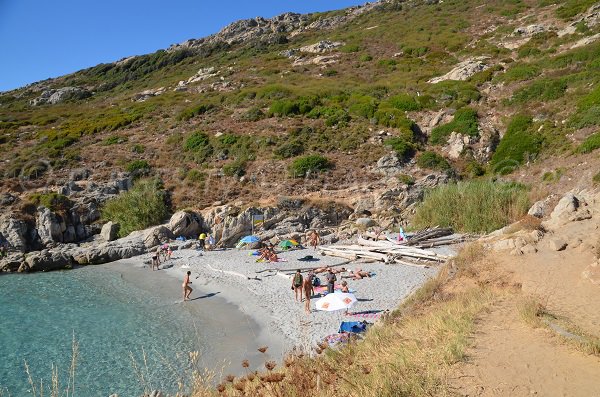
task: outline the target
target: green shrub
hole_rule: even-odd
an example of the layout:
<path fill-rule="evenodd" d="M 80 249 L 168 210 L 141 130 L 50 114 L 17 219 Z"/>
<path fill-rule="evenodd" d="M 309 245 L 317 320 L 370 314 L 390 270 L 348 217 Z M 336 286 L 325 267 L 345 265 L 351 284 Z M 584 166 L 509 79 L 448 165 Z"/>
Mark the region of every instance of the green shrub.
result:
<path fill-rule="evenodd" d="M 434 128 L 431 133 L 430 142 L 435 145 L 447 144 L 447 139 L 453 131 L 454 132 L 473 137 L 479 136 L 477 119 L 478 121 L 477 110 L 467 107 L 465 107 L 457 110 L 452 121 L 446 124 Z"/>
<path fill-rule="evenodd" d="M 387 104 L 391 105 L 390 107 L 405 111 L 417 111 L 422 109 L 421 104 L 416 101 L 414 97 L 407 94 L 401 94 L 392 97 L 387 100 Z"/>
<path fill-rule="evenodd" d="M 106 146 L 111 145 L 120 144 L 124 143 L 128 141 L 128 138 L 123 136 L 117 135 L 113 135 L 104 139 L 103 143 L 102 144 Z"/>
<path fill-rule="evenodd" d="M 596 185 L 600 184 L 600 172 L 599 172 L 595 174 L 592 179 L 592 182 Z"/>
<path fill-rule="evenodd" d="M 437 187 L 426 194 L 423 202 L 417 209 L 413 224 L 416 228 L 434 227 L 432 226 L 452 227 L 456 232 L 487 233 L 500 228 L 519 219 L 526 214 L 529 207 L 529 202 L 526 188 L 522 185 L 510 183 L 503 183 L 486 180 L 475 180 Z"/>
<path fill-rule="evenodd" d="M 132 152 L 135 153 L 141 154 L 145 152 L 145 148 L 143 145 L 139 144 L 134 144 L 131 148 Z"/>
<path fill-rule="evenodd" d="M 540 74 L 540 69 L 538 66 L 527 64 L 518 64 L 520 65 L 515 65 L 506 71 L 506 72 L 501 79 L 506 82 L 512 82 L 528 80 L 532 79 L 536 77 Z"/>
<path fill-rule="evenodd" d="M 398 180 L 402 183 L 406 185 L 411 186 L 415 184 L 415 179 L 413 176 L 406 174 L 399 174 L 398 176 Z"/>
<path fill-rule="evenodd" d="M 274 149 L 274 155 L 278 158 L 285 159 L 297 156 L 305 152 L 305 148 L 304 143 L 300 140 L 293 140 L 284 142 Z"/>
<path fill-rule="evenodd" d="M 549 79 L 546 78 L 537 80 L 525 87 L 515 92 L 510 101 L 515 104 L 524 104 L 530 101 L 549 101 L 558 99 L 563 96 L 567 88 L 567 83 L 560 79 Z"/>
<path fill-rule="evenodd" d="M 215 105 L 204 103 L 202 103 L 189 108 L 185 109 L 178 114 L 177 119 L 181 121 L 186 121 L 194 117 L 205 113 L 213 109 Z"/>
<path fill-rule="evenodd" d="M 435 98 L 437 102 L 442 104 L 447 107 L 453 107 L 457 108 L 465 106 L 472 102 L 477 101 L 481 98 L 481 95 L 477 88 L 471 82 L 447 80 L 432 85 L 428 90 Z"/>
<path fill-rule="evenodd" d="M 258 107 L 251 107 L 241 118 L 245 121 L 255 122 L 260 120 L 264 118 L 265 116 L 264 112 Z"/>
<path fill-rule="evenodd" d="M 533 123 L 531 117 L 524 115 L 516 115 L 511 120 L 504 136 L 501 140 L 490 162 L 494 172 L 502 174 L 507 174 L 511 172 L 520 165 L 532 159 L 532 157 L 538 154 L 542 147 L 543 139 L 540 135 L 533 130 Z"/>
<path fill-rule="evenodd" d="M 408 119 L 403 111 L 398 109 L 390 108 L 383 108 L 379 107 L 381 108 L 375 112 L 374 117 L 375 121 L 380 125 L 393 128 L 398 128 L 404 131 L 412 131 L 415 127 L 414 122 Z"/>
<path fill-rule="evenodd" d="M 600 125 L 600 86 L 598 86 L 590 93 L 579 100 L 576 112 L 570 117 L 569 124 L 571 126 L 578 129 L 586 127 Z"/>
<path fill-rule="evenodd" d="M 556 14 L 560 19 L 568 20 L 585 11 L 597 2 L 597 0 L 567 0 L 561 3 L 563 4 L 556 10 Z"/>
<path fill-rule="evenodd" d="M 348 44 L 340 48 L 340 51 L 346 53 L 355 53 L 360 51 L 360 46 L 356 44 Z"/>
<path fill-rule="evenodd" d="M 374 97 L 367 95 L 356 94 L 352 94 L 347 101 L 348 110 L 351 115 L 360 117 L 368 119 L 372 118 L 377 110 L 378 102 Z"/>
<path fill-rule="evenodd" d="M 323 74 L 324 76 L 329 77 L 336 76 L 338 73 L 338 71 L 334 69 L 327 69 Z"/>
<path fill-rule="evenodd" d="M 184 173 L 185 174 L 184 178 L 188 185 L 191 186 L 203 187 L 206 179 L 206 174 L 199 170 L 195 169 L 191 169 Z"/>
<path fill-rule="evenodd" d="M 427 169 L 442 171 L 447 171 L 451 169 L 451 167 L 447 160 L 442 156 L 434 152 L 430 151 L 424 151 L 418 155 L 417 160 L 417 165 L 422 168 Z"/>
<path fill-rule="evenodd" d="M 208 134 L 198 131 L 196 131 L 189 135 L 184 142 L 184 150 L 190 153 L 193 159 L 198 163 L 200 163 L 208 159 L 211 154 L 212 154 L 213 150 Z"/>
<path fill-rule="evenodd" d="M 316 173 L 322 172 L 327 170 L 332 167 L 332 163 L 326 158 L 322 156 L 318 155 L 310 155 L 295 159 L 290 165 L 289 169 L 290 173 L 293 177 L 304 177 Z"/>
<path fill-rule="evenodd" d="M 247 159 L 241 158 L 233 161 L 227 164 L 223 168 L 223 174 L 227 176 L 234 176 L 239 177 L 245 175 L 245 170 L 247 163 Z"/>
<path fill-rule="evenodd" d="M 127 172 L 132 173 L 146 173 L 150 171 L 151 167 L 149 163 L 145 160 L 133 160 L 127 164 L 125 168 Z"/>
<path fill-rule="evenodd" d="M 150 179 L 144 179 L 136 182 L 131 190 L 107 201 L 102 210 L 102 219 L 115 222 L 120 225 L 119 236 L 124 237 L 134 231 L 144 229 L 162 223 L 168 214 L 168 209 L 165 203 L 166 193 L 158 180 Z"/>
<path fill-rule="evenodd" d="M 60 194 L 52 192 L 53 193 L 34 193 L 29 196 L 29 201 L 37 206 L 43 206 L 49 209 L 54 212 L 65 212 L 69 210 L 73 207 L 73 203 L 67 196 Z"/>
<path fill-rule="evenodd" d="M 289 97 L 293 94 L 290 89 L 286 87 L 279 85 L 269 85 L 260 89 L 257 95 L 259 98 L 270 99 L 281 99 Z"/>
<path fill-rule="evenodd" d="M 371 55 L 367 54 L 364 54 L 360 56 L 359 59 L 361 62 L 369 62 L 373 60 L 373 57 Z"/>
<path fill-rule="evenodd" d="M 391 147 L 395 151 L 397 155 L 400 160 L 405 161 L 409 160 L 414 154 L 416 150 L 414 143 L 408 140 L 403 137 L 392 137 L 384 140 L 384 145 Z"/>
<path fill-rule="evenodd" d="M 467 172 L 468 176 L 472 178 L 484 175 L 485 173 L 485 169 L 481 164 L 476 161 L 472 160 L 467 163 L 465 167 L 465 171 Z"/>
<path fill-rule="evenodd" d="M 321 101 L 316 97 L 313 96 L 309 97 L 302 97 L 295 100 L 291 100 L 287 99 L 277 100 L 272 103 L 268 112 L 269 116 L 274 116 L 281 117 L 302 114 L 306 114 L 312 111 L 315 107 L 319 105 Z"/>
<path fill-rule="evenodd" d="M 307 114 L 307 117 L 312 118 L 325 118 L 325 124 L 330 127 L 336 125 L 345 126 L 351 119 L 347 111 L 339 107 L 330 107 L 320 106 L 315 108 Z"/>
<path fill-rule="evenodd" d="M 564 173 L 564 168 L 559 168 L 554 171 L 549 171 L 544 173 L 542 177 L 542 181 L 548 183 L 558 182 L 561 178 Z"/>
<path fill-rule="evenodd" d="M 586 138 L 577 148 L 577 152 L 582 153 L 589 153 L 599 148 L 600 148 L 600 132 L 591 135 Z"/>

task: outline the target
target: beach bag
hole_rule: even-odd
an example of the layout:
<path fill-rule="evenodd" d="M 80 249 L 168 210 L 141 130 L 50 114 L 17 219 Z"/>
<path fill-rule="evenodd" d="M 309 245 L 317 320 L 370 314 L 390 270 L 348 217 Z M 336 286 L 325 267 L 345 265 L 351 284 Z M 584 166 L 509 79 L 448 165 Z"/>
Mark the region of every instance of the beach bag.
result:
<path fill-rule="evenodd" d="M 317 287 L 321 285 L 321 281 L 320 278 L 315 276 L 313 279 L 312 284 L 313 286 Z"/>

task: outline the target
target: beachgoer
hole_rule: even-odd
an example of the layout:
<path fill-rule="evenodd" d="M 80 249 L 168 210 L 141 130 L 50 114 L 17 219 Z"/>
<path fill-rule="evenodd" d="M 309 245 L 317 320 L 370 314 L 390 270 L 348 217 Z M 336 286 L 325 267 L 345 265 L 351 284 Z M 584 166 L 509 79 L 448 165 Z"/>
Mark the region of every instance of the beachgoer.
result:
<path fill-rule="evenodd" d="M 333 293 L 334 291 L 335 282 L 337 279 L 331 268 L 329 268 L 329 270 L 327 274 L 326 275 L 327 285 L 327 289 L 328 293 Z"/>
<path fill-rule="evenodd" d="M 349 293 L 349 288 L 347 282 L 347 281 L 343 280 L 341 286 L 341 292 L 345 293 Z"/>
<path fill-rule="evenodd" d="M 168 260 L 170 260 L 173 253 L 172 249 L 169 246 L 166 253 L 166 255 Z"/>
<path fill-rule="evenodd" d="M 203 252 L 205 249 L 205 243 L 206 235 L 205 233 L 201 233 L 198 238 L 199 247 Z"/>
<path fill-rule="evenodd" d="M 315 274 L 309 273 L 307 277 L 304 279 L 302 287 L 304 293 L 305 299 L 305 309 L 306 313 L 310 313 L 311 312 L 310 305 L 310 300 L 312 295 L 314 294 L 312 282 L 312 276 L 313 278 Z"/>
<path fill-rule="evenodd" d="M 160 265 L 159 259 L 158 252 L 154 252 L 152 255 L 152 270 L 154 271 L 156 266 L 156 270 L 159 270 L 159 263 Z"/>
<path fill-rule="evenodd" d="M 292 279 L 292 290 L 294 290 L 295 296 L 296 301 L 298 301 L 298 295 L 300 295 L 300 301 L 302 301 L 302 293 L 303 277 L 299 269 L 298 269 L 296 273 L 294 275 Z"/>
<path fill-rule="evenodd" d="M 190 281 L 191 271 L 187 271 L 187 272 L 182 285 L 183 289 L 183 299 L 184 301 L 189 300 L 189 298 L 193 290 L 189 285 L 189 284 L 193 283 Z"/>
<path fill-rule="evenodd" d="M 345 273 L 347 271 L 346 268 L 343 267 L 339 269 L 334 269 L 331 271 L 335 274 L 340 273 Z"/>
<path fill-rule="evenodd" d="M 315 251 L 320 242 L 320 236 L 315 229 L 309 234 L 309 242 Z"/>
<path fill-rule="evenodd" d="M 215 245 L 215 239 L 213 235 L 211 234 L 207 234 L 206 243 L 207 241 L 208 247 L 207 249 L 210 250 L 214 249 Z"/>
<path fill-rule="evenodd" d="M 160 246 L 158 246 L 156 250 L 157 261 L 159 265 L 161 262 L 161 257 L 162 251 Z"/>
<path fill-rule="evenodd" d="M 356 280 L 359 280 L 363 278 L 370 277 L 372 276 L 371 272 L 366 272 L 359 268 L 358 268 L 353 272 L 351 272 L 352 278 Z"/>

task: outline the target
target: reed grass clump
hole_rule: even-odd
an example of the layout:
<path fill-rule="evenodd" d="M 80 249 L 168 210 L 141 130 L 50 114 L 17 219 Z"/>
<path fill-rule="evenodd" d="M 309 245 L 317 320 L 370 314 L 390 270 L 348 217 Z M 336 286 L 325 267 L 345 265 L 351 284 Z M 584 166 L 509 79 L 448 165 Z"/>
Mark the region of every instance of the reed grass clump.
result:
<path fill-rule="evenodd" d="M 435 226 L 451 227 L 458 231 L 464 232 L 487 233 L 500 228 L 519 219 L 526 214 L 529 204 L 526 187 L 519 184 L 495 182 L 488 180 L 476 180 L 472 181 L 462 182 L 438 187 L 427 193 L 423 202 L 417 210 L 413 223 L 417 227 L 421 228 Z"/>

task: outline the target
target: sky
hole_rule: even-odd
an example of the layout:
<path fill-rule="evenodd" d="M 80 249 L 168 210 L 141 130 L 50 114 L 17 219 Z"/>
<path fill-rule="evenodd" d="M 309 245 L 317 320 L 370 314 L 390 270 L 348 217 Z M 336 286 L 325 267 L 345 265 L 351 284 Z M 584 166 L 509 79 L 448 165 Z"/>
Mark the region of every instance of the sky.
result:
<path fill-rule="evenodd" d="M 112 62 L 128 56 L 146 54 L 192 38 L 199 38 L 215 33 L 233 21 L 260 16 L 270 17 L 289 11 L 303 13 L 340 9 L 351 5 L 364 4 L 364 0 L 221 0 L 214 1 L 196 0 L 0 0 L 0 92 L 20 87 L 33 82 L 70 73 L 102 63 Z"/>

